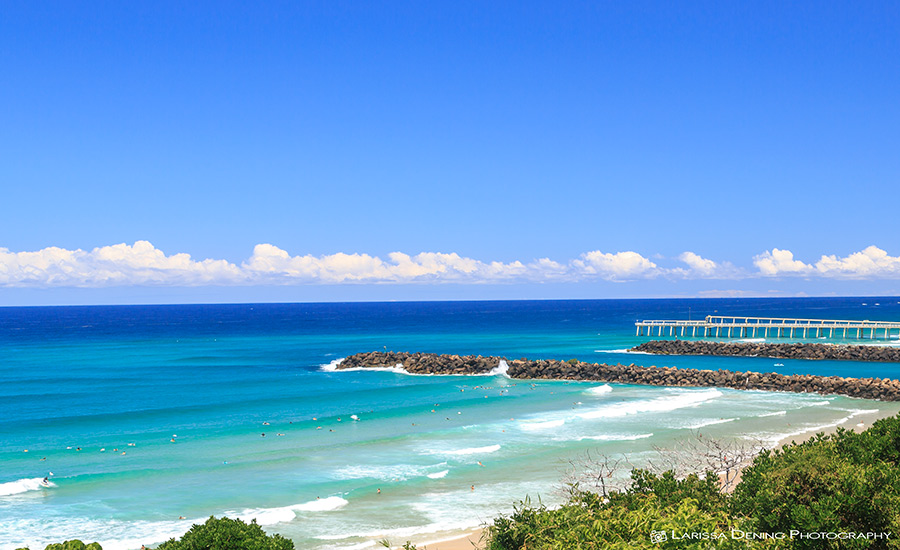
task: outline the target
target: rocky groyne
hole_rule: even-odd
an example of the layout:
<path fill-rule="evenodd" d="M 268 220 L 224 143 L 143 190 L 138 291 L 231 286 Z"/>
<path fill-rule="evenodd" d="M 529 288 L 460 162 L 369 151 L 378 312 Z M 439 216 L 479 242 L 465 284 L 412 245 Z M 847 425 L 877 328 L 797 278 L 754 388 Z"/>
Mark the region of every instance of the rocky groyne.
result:
<path fill-rule="evenodd" d="M 675 340 L 653 340 L 639 345 L 630 351 L 664 355 L 698 355 L 760 357 L 819 360 L 843 360 L 873 362 L 900 362 L 900 348 L 880 346 L 842 345 L 807 343 L 741 343 Z"/>
<path fill-rule="evenodd" d="M 774 373 L 736 372 L 724 370 L 713 371 L 670 367 L 588 363 L 573 359 L 568 361 L 550 360 L 507 359 L 500 357 L 466 356 L 400 352 L 369 352 L 348 356 L 336 368 L 383 368 L 401 366 L 412 374 L 459 374 L 468 375 L 487 374 L 498 368 L 503 360 L 508 365 L 507 376 L 518 379 L 557 379 L 665 386 L 716 387 L 750 390 L 784 391 L 800 393 L 838 394 L 853 397 L 891 401 L 900 401 L 900 381 L 891 379 L 828 377 L 809 375 L 785 375 Z"/>

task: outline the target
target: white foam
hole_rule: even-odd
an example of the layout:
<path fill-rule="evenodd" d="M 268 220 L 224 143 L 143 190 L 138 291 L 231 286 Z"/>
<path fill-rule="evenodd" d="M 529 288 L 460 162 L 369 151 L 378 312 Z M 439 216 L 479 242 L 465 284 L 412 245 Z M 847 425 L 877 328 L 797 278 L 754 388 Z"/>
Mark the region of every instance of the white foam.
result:
<path fill-rule="evenodd" d="M 155 545 L 174 537 L 180 537 L 194 524 L 203 524 L 207 518 L 198 518 L 190 520 L 145 521 L 100 520 L 74 517 L 72 518 L 56 518 L 50 522 L 45 519 L 29 519 L 5 521 L 0 526 L 0 549 L 4 550 L 24 547 L 42 548 L 51 543 L 55 543 L 73 538 L 73 533 L 77 533 L 80 539 L 98 542 L 104 550 L 132 550 L 144 544 Z"/>
<path fill-rule="evenodd" d="M 298 512 L 324 512 L 337 510 L 347 505 L 348 501 L 340 497 L 332 496 L 322 499 L 318 499 L 298 504 L 282 507 L 268 508 L 246 509 L 240 512 L 224 512 L 226 516 L 240 519 L 247 522 L 255 519 L 259 525 L 271 525 L 293 521 Z"/>
<path fill-rule="evenodd" d="M 714 419 L 704 420 L 684 426 L 685 428 L 690 429 L 697 429 L 708 426 L 731 422 L 739 419 L 737 418 L 723 418 L 721 419 Z"/>
<path fill-rule="evenodd" d="M 595 395 L 602 395 L 607 394 L 613 391 L 613 388 L 607 384 L 603 384 L 603 385 L 591 388 L 585 391 L 585 393 Z"/>
<path fill-rule="evenodd" d="M 737 342 L 746 343 L 761 343 L 766 341 L 765 338 L 744 338 L 746 339 L 741 339 L 737 340 Z"/>
<path fill-rule="evenodd" d="M 326 364 L 320 365 L 320 371 L 333 372 L 337 370 L 337 367 L 345 358 L 342 357 L 334 360 Z"/>
<path fill-rule="evenodd" d="M 342 508 L 350 503 L 346 499 L 336 496 L 333 496 L 322 499 L 318 499 L 292 506 L 292 509 L 299 511 L 308 511 L 312 512 L 331 511 Z"/>
<path fill-rule="evenodd" d="M 788 438 L 805 434 L 812 432 L 818 432 L 839 426 L 847 422 L 857 416 L 879 412 L 879 409 L 869 409 L 865 410 L 851 409 L 849 415 L 834 422 L 830 423 L 812 426 L 800 429 L 801 430 L 785 433 L 778 433 L 758 434 L 756 437 L 767 442 L 772 446 L 776 445 L 781 441 Z M 753 439 L 753 436 L 747 436 L 747 438 Z"/>
<path fill-rule="evenodd" d="M 585 419 L 612 418 L 648 412 L 666 412 L 678 409 L 697 406 L 707 401 L 718 398 L 723 395 L 718 389 L 706 389 L 697 391 L 686 391 L 667 397 L 618 403 L 603 406 L 591 411 L 576 415 Z"/>
<path fill-rule="evenodd" d="M 433 454 L 451 455 L 455 456 L 475 454 L 486 454 L 495 452 L 501 449 L 501 445 L 497 444 L 488 446 L 472 448 L 466 448 L 455 450 L 437 450 L 429 451 Z"/>
<path fill-rule="evenodd" d="M 497 367 L 496 367 L 487 373 L 488 375 L 497 376 L 504 376 L 508 378 L 508 374 L 507 374 L 509 366 L 505 360 L 500 360 Z"/>
<path fill-rule="evenodd" d="M 652 355 L 648 352 L 638 351 L 634 351 L 627 348 L 621 349 L 614 349 L 598 350 L 594 350 L 595 353 L 602 353 L 629 354 Z"/>
<path fill-rule="evenodd" d="M 266 526 L 289 522 L 295 519 L 296 513 L 289 507 L 276 508 L 246 509 L 240 512 L 228 511 L 223 515 L 233 518 L 239 519 L 247 523 L 255 520 L 259 525 Z"/>
<path fill-rule="evenodd" d="M 425 467 L 405 464 L 400 464 L 396 465 L 352 465 L 337 469 L 332 475 L 338 479 L 364 479 L 368 478 L 377 479 L 385 481 L 397 480 L 405 480 L 424 475 Z"/>
<path fill-rule="evenodd" d="M 337 372 L 358 372 L 362 371 L 367 372 L 387 372 L 412 376 L 417 376 L 414 374 L 409 372 L 403 368 L 401 363 L 399 363 L 392 367 L 356 367 L 341 369 Z M 330 366 L 333 362 L 323 366 L 322 370 L 330 370 L 324 367 Z"/>
<path fill-rule="evenodd" d="M 564 418 L 559 420 L 543 421 L 542 422 L 526 421 L 520 422 L 519 426 L 522 430 L 529 431 L 537 431 L 556 428 L 563 426 L 565 422 Z"/>
<path fill-rule="evenodd" d="M 787 411 L 782 410 L 782 411 L 771 412 L 769 413 L 765 413 L 757 415 L 757 417 L 762 417 L 779 416 L 783 416 L 787 414 Z"/>
<path fill-rule="evenodd" d="M 610 441 L 629 441 L 648 438 L 653 436 L 653 433 L 648 433 L 644 434 L 608 434 L 593 436 L 583 436 L 578 438 L 577 441 L 587 440 Z"/>
<path fill-rule="evenodd" d="M 42 484 L 43 478 L 38 477 L 36 478 L 24 478 L 14 481 L 0 484 L 0 497 L 14 495 L 32 491 L 36 491 L 48 488 Z M 52 482 L 48 484 L 51 487 L 57 487 Z"/>
<path fill-rule="evenodd" d="M 438 472 L 430 474 L 427 474 L 427 477 L 433 479 L 440 479 L 445 477 L 449 472 L 449 470 L 443 470 Z"/>

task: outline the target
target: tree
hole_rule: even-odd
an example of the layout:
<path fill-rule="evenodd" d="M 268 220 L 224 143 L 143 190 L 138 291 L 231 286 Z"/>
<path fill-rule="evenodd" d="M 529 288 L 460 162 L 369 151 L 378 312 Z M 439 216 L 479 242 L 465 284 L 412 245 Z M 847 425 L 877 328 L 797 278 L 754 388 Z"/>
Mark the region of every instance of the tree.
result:
<path fill-rule="evenodd" d="M 204 524 L 200 525 L 195 524 L 180 540 L 172 539 L 158 546 L 156 550 L 294 550 L 293 542 L 277 534 L 271 536 L 266 534 L 254 519 L 249 525 L 238 519 L 223 518 L 219 519 L 211 516 Z"/>

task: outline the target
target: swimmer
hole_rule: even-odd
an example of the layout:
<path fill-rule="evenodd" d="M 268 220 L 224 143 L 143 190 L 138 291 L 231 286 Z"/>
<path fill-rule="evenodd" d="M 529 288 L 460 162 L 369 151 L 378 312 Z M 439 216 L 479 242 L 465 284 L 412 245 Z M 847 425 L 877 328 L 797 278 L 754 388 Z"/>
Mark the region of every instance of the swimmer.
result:
<path fill-rule="evenodd" d="M 171 441 L 170 442 L 174 443 L 177 441 L 173 438 L 169 440 Z"/>
<path fill-rule="evenodd" d="M 377 490 L 377 494 L 381 494 L 381 490 L 379 487 Z"/>
<path fill-rule="evenodd" d="M 261 437 L 265 437 L 266 435 L 265 433 L 261 433 Z"/>
<path fill-rule="evenodd" d="M 271 424 L 270 423 L 266 421 L 267 422 L 263 422 L 262 424 L 267 426 Z"/>
<path fill-rule="evenodd" d="M 484 467 L 483 463 L 480 461 L 478 461 L 477 464 L 482 467 Z"/>
<path fill-rule="evenodd" d="M 279 436 L 283 436 L 286 434 L 282 433 L 278 433 L 275 435 Z"/>
<path fill-rule="evenodd" d="M 48 458 L 44 457 L 43 457 L 39 460 L 44 461 Z"/>
<path fill-rule="evenodd" d="M 185 516 L 179 516 L 179 518 L 177 519 L 184 520 L 187 518 Z"/>
<path fill-rule="evenodd" d="M 475 486 L 473 484 L 471 487 L 472 492 L 473 491 L 475 490 Z"/>

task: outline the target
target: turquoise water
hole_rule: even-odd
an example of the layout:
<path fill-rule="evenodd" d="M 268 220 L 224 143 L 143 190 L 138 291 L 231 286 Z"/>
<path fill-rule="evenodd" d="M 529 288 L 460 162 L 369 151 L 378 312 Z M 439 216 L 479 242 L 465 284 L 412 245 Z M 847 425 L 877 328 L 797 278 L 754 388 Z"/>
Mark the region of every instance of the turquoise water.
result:
<path fill-rule="evenodd" d="M 757 358 L 654 357 L 621 351 L 648 338 L 634 337 L 634 320 L 725 314 L 898 320 L 900 303 L 891 298 L 833 299 L 587 301 L 1 308 L 0 317 L 0 548 L 37 547 L 69 538 L 100 541 L 106 550 L 138 548 L 181 535 L 192 523 L 214 514 L 257 519 L 267 530 L 291 537 L 299 548 L 376 548 L 377 539 L 430 541 L 508 511 L 524 496 L 556 503 L 567 460 L 588 452 L 627 453 L 637 464 L 653 455 L 653 446 L 669 445 L 700 427 L 707 434 L 755 437 L 769 441 L 846 421 L 851 426 L 879 412 L 896 411 L 895 405 L 841 397 L 711 389 L 664 388 L 553 381 L 512 381 L 501 374 L 475 377 L 414 376 L 392 372 L 333 371 L 333 362 L 351 353 L 380 349 L 636 363 L 698 368 L 897 377 L 900 365 L 794 361 Z M 38 482 L 51 471 L 52 487 L 43 489 Z"/>

